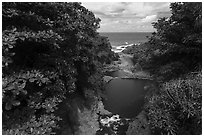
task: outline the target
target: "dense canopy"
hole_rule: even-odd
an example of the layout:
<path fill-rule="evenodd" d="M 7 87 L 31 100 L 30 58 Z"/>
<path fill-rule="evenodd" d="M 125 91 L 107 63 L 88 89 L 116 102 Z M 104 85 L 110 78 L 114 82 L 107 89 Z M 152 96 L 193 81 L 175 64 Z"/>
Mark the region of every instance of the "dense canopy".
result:
<path fill-rule="evenodd" d="M 3 30 L 2 34 L 3 42 L 3 58 L 2 62 L 3 66 L 3 128 L 4 134 L 54 134 L 53 129 L 57 127 L 57 122 L 61 118 L 55 115 L 55 111 L 58 107 L 58 104 L 75 92 L 83 96 L 84 96 L 84 90 L 88 88 L 92 90 L 96 88 L 96 81 L 100 83 L 101 78 L 100 73 L 100 67 L 105 63 L 110 63 L 114 56 L 110 44 L 106 38 L 99 35 L 98 31 L 100 19 L 95 18 L 94 14 L 84 7 L 79 3 L 65 3 L 39 2 L 37 3 L 33 2 L 29 3 L 17 2 L 11 3 L 4 2 L 2 5 L 2 12 Z"/>

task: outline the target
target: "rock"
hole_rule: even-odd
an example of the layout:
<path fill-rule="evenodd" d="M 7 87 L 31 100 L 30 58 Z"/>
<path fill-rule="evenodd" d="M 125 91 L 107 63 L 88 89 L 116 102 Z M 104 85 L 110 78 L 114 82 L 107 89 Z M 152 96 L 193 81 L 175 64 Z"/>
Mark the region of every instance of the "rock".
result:
<path fill-rule="evenodd" d="M 106 83 L 113 79 L 114 79 L 114 77 L 108 76 L 104 76 L 103 79 Z"/>
<path fill-rule="evenodd" d="M 111 115 L 112 113 L 105 109 L 102 101 L 99 101 L 98 104 L 98 111 L 100 114 L 101 115 Z"/>

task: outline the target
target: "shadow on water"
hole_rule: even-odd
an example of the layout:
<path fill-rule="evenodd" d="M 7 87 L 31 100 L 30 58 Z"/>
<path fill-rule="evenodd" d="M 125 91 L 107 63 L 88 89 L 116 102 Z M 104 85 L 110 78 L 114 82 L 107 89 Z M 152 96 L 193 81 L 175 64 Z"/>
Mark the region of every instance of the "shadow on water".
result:
<path fill-rule="evenodd" d="M 146 91 L 145 92 L 144 87 L 147 83 L 147 80 L 134 79 L 122 79 L 118 78 L 113 80 L 112 80 L 107 84 L 106 88 L 105 93 L 107 97 L 104 101 L 104 104 L 105 108 L 113 113 L 118 114 L 122 117 L 130 118 L 135 116 L 141 112 L 144 102 L 144 98 Z"/>
<path fill-rule="evenodd" d="M 151 80 L 143 79 L 126 79 L 120 78 L 126 76 L 127 76 L 127 72 L 120 70 L 118 71 L 112 71 L 105 74 L 112 77 L 116 77 L 113 79 L 106 84 L 106 87 L 104 92 L 105 96 L 104 100 L 103 98 L 103 103 L 106 110 L 110 111 L 113 115 L 118 114 L 120 117 L 123 124 L 119 126 L 117 130 L 113 130 L 110 125 L 110 127 L 105 126 L 101 126 L 100 125 L 101 129 L 97 134 L 117 134 L 122 135 L 126 134 L 127 129 L 129 124 L 128 119 L 131 121 L 131 119 L 135 117 L 142 111 L 145 101 L 144 99 L 146 94 L 147 90 L 145 90 L 145 86 L 147 87 L 155 83 Z M 116 126 L 119 124 L 116 122 L 112 124 L 112 127 Z M 112 116 L 108 116 L 109 118 Z"/>

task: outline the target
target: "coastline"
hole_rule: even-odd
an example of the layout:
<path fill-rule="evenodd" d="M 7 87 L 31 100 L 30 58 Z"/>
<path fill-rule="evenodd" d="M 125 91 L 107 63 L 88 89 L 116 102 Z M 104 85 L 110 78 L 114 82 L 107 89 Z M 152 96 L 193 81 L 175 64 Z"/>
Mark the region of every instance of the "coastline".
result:
<path fill-rule="evenodd" d="M 133 54 L 126 52 L 128 50 L 134 47 L 134 46 L 138 46 L 142 44 L 143 43 L 134 43 L 136 44 L 132 44 L 117 46 L 116 49 L 114 49 L 112 48 L 112 51 L 117 54 L 118 54 L 119 57 L 117 61 L 112 61 L 114 62 L 104 67 L 104 71 L 107 72 L 109 72 L 124 71 L 126 74 L 120 78 L 135 79 L 146 79 L 153 80 L 153 79 L 148 72 L 145 72 L 138 64 L 133 61 Z M 111 46 L 113 47 L 115 46 Z"/>
<path fill-rule="evenodd" d="M 140 43 L 128 44 L 128 43 L 117 46 L 115 46 L 113 45 L 111 50 L 116 53 L 121 53 L 121 52 L 129 47 L 136 45 L 140 45 L 142 43 L 138 42 Z"/>

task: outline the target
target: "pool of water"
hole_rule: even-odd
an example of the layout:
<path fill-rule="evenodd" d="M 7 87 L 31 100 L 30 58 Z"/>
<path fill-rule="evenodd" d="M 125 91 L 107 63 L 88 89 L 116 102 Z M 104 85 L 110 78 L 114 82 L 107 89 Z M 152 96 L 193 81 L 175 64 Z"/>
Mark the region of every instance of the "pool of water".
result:
<path fill-rule="evenodd" d="M 109 121 L 108 123 L 109 125 L 107 126 L 100 122 L 100 130 L 96 133 L 99 134 L 110 134 L 114 135 L 115 134 L 122 135 L 126 134 L 127 129 L 130 121 L 135 119 L 134 118 L 142 111 L 145 101 L 144 103 L 144 98 L 147 91 L 145 88 L 147 89 L 148 86 L 152 86 L 154 82 L 152 80 L 138 79 L 129 79 L 121 78 L 128 75 L 126 71 L 121 70 L 117 70 L 119 71 L 115 71 L 107 72 L 106 75 L 110 76 L 115 78 L 110 81 L 106 84 L 106 87 L 104 92 L 105 96 L 103 99 L 103 103 L 106 110 L 112 112 L 112 115 L 108 116 L 101 116 L 99 121 Z M 118 116 L 121 118 L 117 121 L 110 121 L 108 120 L 111 119 L 116 116 Z"/>
<path fill-rule="evenodd" d="M 105 91 L 106 97 L 107 97 L 104 101 L 104 105 L 107 110 L 115 114 L 119 114 L 122 117 L 130 118 L 135 116 L 141 112 L 144 102 L 144 97 L 146 92 L 144 89 L 144 85 L 145 87 L 148 83 L 148 81 L 147 80 L 133 79 L 125 79 L 117 78 L 112 80 L 107 84 Z"/>

